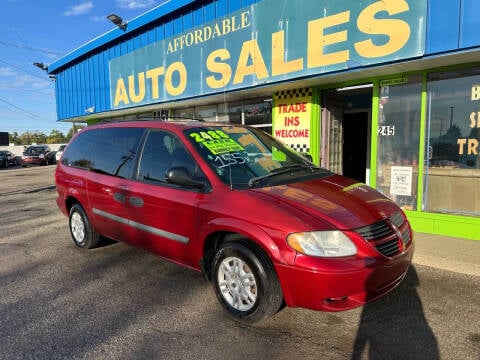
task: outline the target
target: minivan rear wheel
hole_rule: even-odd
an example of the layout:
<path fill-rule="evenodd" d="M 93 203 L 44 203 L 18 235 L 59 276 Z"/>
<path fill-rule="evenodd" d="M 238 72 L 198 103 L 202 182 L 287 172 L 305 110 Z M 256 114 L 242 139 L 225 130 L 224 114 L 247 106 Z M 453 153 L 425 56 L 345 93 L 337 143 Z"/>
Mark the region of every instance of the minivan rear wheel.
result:
<path fill-rule="evenodd" d="M 272 316 L 278 312 L 283 302 L 283 298 L 278 278 L 272 264 L 263 252 L 259 250 L 255 252 L 240 242 L 227 242 L 220 246 L 213 259 L 211 279 L 217 297 L 228 314 L 238 321 L 250 324 L 258 322 Z"/>
<path fill-rule="evenodd" d="M 96 247 L 99 241 L 100 236 L 94 231 L 86 214 L 82 206 L 78 204 L 74 204 L 70 210 L 69 217 L 69 226 L 71 235 L 74 242 L 77 247 L 81 248 L 88 249 Z"/>

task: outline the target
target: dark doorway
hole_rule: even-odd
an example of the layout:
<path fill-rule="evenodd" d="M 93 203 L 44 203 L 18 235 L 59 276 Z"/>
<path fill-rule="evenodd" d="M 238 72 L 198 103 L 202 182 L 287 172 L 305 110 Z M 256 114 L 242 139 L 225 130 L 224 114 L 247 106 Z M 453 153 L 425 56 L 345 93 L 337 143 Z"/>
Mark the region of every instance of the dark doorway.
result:
<path fill-rule="evenodd" d="M 354 113 L 344 113 L 343 118 L 343 175 L 347 176 L 362 182 L 365 182 L 366 177 L 367 157 L 368 129 L 368 112 L 356 112 Z"/>

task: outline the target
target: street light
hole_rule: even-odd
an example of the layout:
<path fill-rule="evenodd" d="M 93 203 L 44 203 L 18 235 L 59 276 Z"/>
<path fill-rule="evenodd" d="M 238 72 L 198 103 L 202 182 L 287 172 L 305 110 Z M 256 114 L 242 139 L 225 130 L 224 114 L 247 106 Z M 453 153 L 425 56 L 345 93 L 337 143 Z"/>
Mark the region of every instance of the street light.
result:
<path fill-rule="evenodd" d="M 48 71 L 48 66 L 43 63 L 39 62 L 34 62 L 33 65 L 41 69 L 41 70 Z"/>
<path fill-rule="evenodd" d="M 453 124 L 453 116 L 454 108 L 456 108 L 452 105 L 453 106 L 449 106 L 450 110 L 450 128 L 452 128 Z"/>
<path fill-rule="evenodd" d="M 123 19 L 119 16 L 115 14 L 111 14 L 107 16 L 108 21 L 109 20 L 118 27 L 122 30 L 125 31 L 127 27 L 127 23 L 123 21 Z"/>

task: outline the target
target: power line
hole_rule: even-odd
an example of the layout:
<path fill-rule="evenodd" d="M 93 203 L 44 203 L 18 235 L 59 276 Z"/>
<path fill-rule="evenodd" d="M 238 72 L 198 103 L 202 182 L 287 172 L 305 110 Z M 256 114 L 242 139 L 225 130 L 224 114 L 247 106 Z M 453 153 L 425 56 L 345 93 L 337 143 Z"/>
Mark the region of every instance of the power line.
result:
<path fill-rule="evenodd" d="M 56 52 L 48 50 L 35 48 L 27 46 L 10 43 L 6 42 L 0 41 L 1 46 L 2 45 L 14 47 L 20 49 L 24 49 L 41 52 L 47 54 L 52 55 L 63 56 L 63 54 Z"/>
<path fill-rule="evenodd" d="M 34 118 L 38 118 L 43 120 L 46 121 L 50 122 L 51 121 L 41 116 L 34 114 L 4 99 L 0 98 L 0 102 L 1 101 L 9 105 L 14 108 L 23 112 L 29 115 Z"/>
<path fill-rule="evenodd" d="M 0 85 L 0 89 L 3 88 L 9 88 L 23 91 L 27 92 L 31 92 L 43 95 L 55 97 L 54 93 L 51 93 L 39 91 L 31 89 L 27 89 L 9 85 L 1 84 Z"/>
<path fill-rule="evenodd" d="M 50 81 L 48 79 L 43 76 L 43 77 L 32 73 L 26 70 L 21 68 L 21 67 L 15 65 L 7 62 L 3 60 L 0 60 L 0 62 L 17 69 L 21 70 L 23 72 L 27 73 L 27 74 L 38 78 L 46 81 Z"/>

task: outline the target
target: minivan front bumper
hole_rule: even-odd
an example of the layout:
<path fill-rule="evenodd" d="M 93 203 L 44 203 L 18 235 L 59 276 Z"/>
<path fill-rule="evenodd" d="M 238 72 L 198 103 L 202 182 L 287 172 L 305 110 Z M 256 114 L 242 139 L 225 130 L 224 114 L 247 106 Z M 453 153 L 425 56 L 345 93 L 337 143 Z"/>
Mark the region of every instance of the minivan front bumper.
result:
<path fill-rule="evenodd" d="M 399 285 L 406 275 L 412 260 L 414 246 L 412 243 L 404 252 L 393 258 L 380 257 L 360 257 L 337 259 L 316 258 L 306 257 L 297 258 L 295 265 L 274 264 L 279 277 L 286 303 L 290 307 L 300 307 L 313 310 L 330 311 L 342 311 L 361 306 L 386 294 Z"/>

